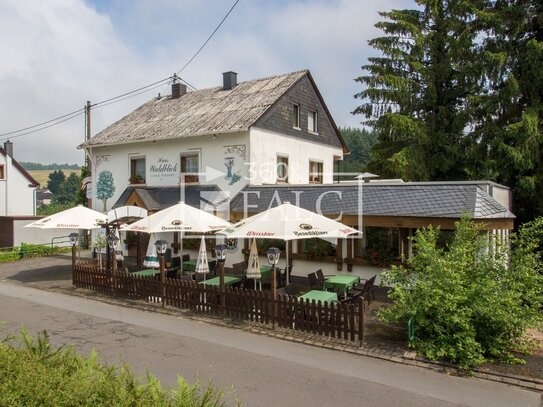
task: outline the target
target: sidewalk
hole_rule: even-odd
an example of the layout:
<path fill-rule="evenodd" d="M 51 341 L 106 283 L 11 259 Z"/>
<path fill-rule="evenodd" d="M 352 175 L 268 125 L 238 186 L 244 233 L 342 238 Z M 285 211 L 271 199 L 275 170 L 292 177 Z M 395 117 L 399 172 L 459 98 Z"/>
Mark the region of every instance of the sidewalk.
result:
<path fill-rule="evenodd" d="M 379 294 L 376 301 L 372 301 L 366 312 L 364 345 L 360 347 L 351 342 L 334 339 L 297 331 L 269 327 L 249 322 L 229 321 L 171 307 L 162 308 L 160 304 L 153 304 L 135 300 L 113 298 L 92 291 L 73 288 L 71 281 L 71 256 L 67 253 L 48 257 L 26 259 L 11 263 L 0 263 L 0 281 L 21 284 L 45 290 L 56 291 L 66 294 L 90 298 L 108 303 L 178 316 L 185 318 L 224 326 L 294 342 L 368 356 L 403 364 L 423 367 L 453 375 L 465 375 L 465 373 L 448 364 L 430 361 L 417 357 L 415 353 L 407 349 L 405 329 L 383 324 L 376 318 L 376 310 L 387 302 Z M 473 376 L 486 379 L 515 385 L 543 392 L 543 352 L 539 355 L 534 355 L 532 362 L 529 357 L 527 365 L 521 366 L 506 366 L 486 365 L 472 372 Z M 525 370 L 537 377 L 527 377 L 523 372 L 524 367 L 534 365 L 534 369 Z M 91 258 L 91 252 L 82 252 L 82 258 Z"/>

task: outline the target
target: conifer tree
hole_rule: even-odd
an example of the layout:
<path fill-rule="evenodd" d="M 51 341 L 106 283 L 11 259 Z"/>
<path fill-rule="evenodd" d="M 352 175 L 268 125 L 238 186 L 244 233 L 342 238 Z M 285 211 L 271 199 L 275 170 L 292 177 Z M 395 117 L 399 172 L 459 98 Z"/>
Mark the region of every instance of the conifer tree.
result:
<path fill-rule="evenodd" d="M 384 32 L 384 36 L 373 39 L 368 43 L 380 52 L 380 56 L 369 58 L 369 63 L 362 67 L 366 74 L 355 79 L 365 87 L 356 97 L 363 99 L 363 104 L 354 111 L 365 116 L 367 124 L 379 133 L 379 143 L 372 149 L 373 161 L 367 169 L 387 177 L 399 177 L 409 180 L 437 180 L 458 179 L 466 176 L 466 150 L 469 145 L 466 135 L 466 128 L 470 121 L 469 98 L 480 87 L 480 66 L 474 58 L 478 32 L 476 15 L 481 5 L 479 1 L 453 0 L 446 1 L 428 0 L 418 0 L 419 9 L 405 10 L 395 10 L 379 13 L 385 19 L 375 25 Z"/>

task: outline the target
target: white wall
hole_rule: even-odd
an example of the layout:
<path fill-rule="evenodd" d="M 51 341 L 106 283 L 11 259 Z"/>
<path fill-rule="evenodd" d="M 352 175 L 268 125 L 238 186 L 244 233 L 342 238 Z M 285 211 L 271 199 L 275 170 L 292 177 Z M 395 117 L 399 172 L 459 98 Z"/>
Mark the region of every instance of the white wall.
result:
<path fill-rule="evenodd" d="M 55 239 L 54 246 L 66 247 L 70 245 L 67 237 L 73 230 L 50 229 L 24 228 L 24 226 L 35 221 L 35 219 L 31 220 L 14 220 L 14 235 L 13 237 L 14 241 L 13 246 L 20 246 L 21 242 L 33 244 L 50 244 L 53 237 L 60 239 Z M 63 243 L 60 241 L 66 241 Z"/>
<path fill-rule="evenodd" d="M 248 139 L 248 132 L 208 136 L 190 137 L 172 140 L 129 144 L 96 148 L 92 149 L 93 171 L 93 208 L 103 212 L 103 201 L 96 199 L 96 184 L 99 174 L 105 170 L 111 171 L 114 179 L 115 191 L 113 196 L 107 200 L 107 211 L 111 208 L 129 184 L 131 157 L 145 156 L 146 164 L 146 186 L 170 186 L 179 185 L 180 175 L 180 154 L 197 152 L 200 156 L 200 172 L 207 174 L 200 176 L 199 184 L 216 184 L 225 192 L 233 196 L 248 183 Z M 227 174 L 226 159 L 232 159 L 233 163 L 232 174 L 241 177 L 237 180 L 230 178 L 226 178 Z M 153 167 L 158 169 L 161 165 L 166 166 L 169 170 L 161 172 L 151 171 Z"/>
<path fill-rule="evenodd" d="M 29 180 L 23 175 L 19 171 L 12 163 L 12 159 L 8 156 L 0 155 L 0 164 L 4 166 L 5 178 L 0 181 L 0 216 L 30 216 L 35 215 L 35 203 L 34 203 L 36 187 L 29 187 Z"/>
<path fill-rule="evenodd" d="M 323 162 L 323 183 L 333 183 L 334 156 L 343 157 L 342 149 L 297 138 L 258 128 L 252 128 L 250 132 L 251 185 L 275 184 L 277 179 L 277 172 L 276 168 L 278 155 L 288 157 L 289 165 L 288 184 L 307 184 L 309 180 L 309 161 Z"/>

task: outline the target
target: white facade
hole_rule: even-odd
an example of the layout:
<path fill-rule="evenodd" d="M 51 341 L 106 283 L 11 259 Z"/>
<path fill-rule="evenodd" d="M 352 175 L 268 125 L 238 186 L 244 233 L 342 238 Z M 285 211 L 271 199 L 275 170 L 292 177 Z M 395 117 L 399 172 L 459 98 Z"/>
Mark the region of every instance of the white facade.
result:
<path fill-rule="evenodd" d="M 216 184 L 228 197 L 233 197 L 247 184 L 256 185 L 277 183 L 277 156 L 288 157 L 288 184 L 307 184 L 309 180 L 309 161 L 322 163 L 323 173 L 323 183 L 332 183 L 334 158 L 343 156 L 342 149 L 257 128 L 252 128 L 247 132 L 229 133 L 204 136 L 186 137 L 175 139 L 91 148 L 93 187 L 93 208 L 100 211 L 109 211 L 128 186 L 133 185 L 130 179 L 134 172 L 132 160 L 145 160 L 144 183 L 135 186 L 159 187 L 180 185 L 182 157 L 198 156 L 198 184 Z M 100 174 L 106 171 L 111 172 L 114 189 L 105 202 L 97 196 L 100 185 Z"/>
<path fill-rule="evenodd" d="M 31 216 L 35 215 L 35 192 L 38 185 L 32 185 L 29 179 L 15 166 L 12 158 L 3 152 L 0 156 L 0 216 Z"/>
<path fill-rule="evenodd" d="M 250 128 L 251 185 L 277 184 L 277 157 L 288 157 L 288 184 L 309 184 L 309 162 L 315 162 L 322 163 L 323 171 L 323 183 L 328 184 L 333 182 L 334 157 L 343 157 L 342 149 L 325 144 L 321 144 L 259 128 Z"/>

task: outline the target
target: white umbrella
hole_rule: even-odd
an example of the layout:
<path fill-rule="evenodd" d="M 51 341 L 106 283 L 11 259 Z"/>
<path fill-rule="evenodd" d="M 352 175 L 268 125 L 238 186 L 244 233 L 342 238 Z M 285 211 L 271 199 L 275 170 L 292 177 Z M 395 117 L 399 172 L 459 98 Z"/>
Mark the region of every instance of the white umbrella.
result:
<path fill-rule="evenodd" d="M 153 268 L 159 268 L 160 266 L 159 260 L 155 244 L 156 239 L 155 238 L 154 234 L 151 234 L 150 237 L 148 246 L 146 254 L 143 262 L 143 266 Z"/>
<path fill-rule="evenodd" d="M 116 259 L 117 260 L 123 261 L 124 260 L 124 256 L 121 243 L 120 245 L 119 243 L 119 249 L 115 251 Z M 121 242 L 120 235 L 120 233 L 118 229 L 115 230 L 115 235 L 119 240 L 119 242 Z"/>
<path fill-rule="evenodd" d="M 40 219 L 25 226 L 30 228 L 53 229 L 94 229 L 102 227 L 103 224 L 107 223 L 107 215 L 80 205 L 73 208 Z"/>
<path fill-rule="evenodd" d="M 204 237 L 202 235 L 201 239 L 201 243 L 199 253 L 195 270 L 196 273 L 202 273 L 204 278 L 203 279 L 204 289 L 206 284 L 206 274 L 210 272 L 207 259 L 207 255 L 205 241 Z M 206 303 L 206 294 L 204 291 L 204 303 Z"/>
<path fill-rule="evenodd" d="M 228 222 L 210 213 L 193 207 L 188 205 L 183 202 L 179 203 L 170 207 L 155 213 L 132 224 L 121 227 L 121 231 L 130 231 L 150 233 L 171 232 L 186 232 L 207 233 L 217 231 L 232 225 Z M 183 270 L 183 265 L 181 259 L 181 270 Z M 182 244 L 183 239 L 180 239 Z"/>
<path fill-rule="evenodd" d="M 208 212 L 195 208 L 184 203 L 184 201 L 153 214 L 129 225 L 123 226 L 120 230 L 150 233 L 171 232 L 190 232 L 205 233 L 217 231 L 232 225 L 230 223 Z"/>
<path fill-rule="evenodd" d="M 204 237 L 202 235 L 201 239 L 201 243 L 198 257 L 196 265 L 195 272 L 204 274 L 204 282 L 205 280 L 205 275 L 210 272 L 207 256 L 205 241 Z"/>
<path fill-rule="evenodd" d="M 249 256 L 248 267 L 246 277 L 254 279 L 254 287 L 256 291 L 256 280 L 261 278 L 261 273 L 260 269 L 258 252 L 256 243 L 256 239 L 253 239 L 251 247 Z"/>
<path fill-rule="evenodd" d="M 270 209 L 248 218 L 240 221 L 236 224 L 217 233 L 226 235 L 227 238 L 248 238 L 277 239 L 285 241 L 314 238 L 319 238 L 327 240 L 338 238 L 345 238 L 352 234 L 359 232 L 355 229 L 321 215 L 285 202 L 281 205 Z M 288 265 L 288 243 L 287 245 L 287 267 Z"/>

